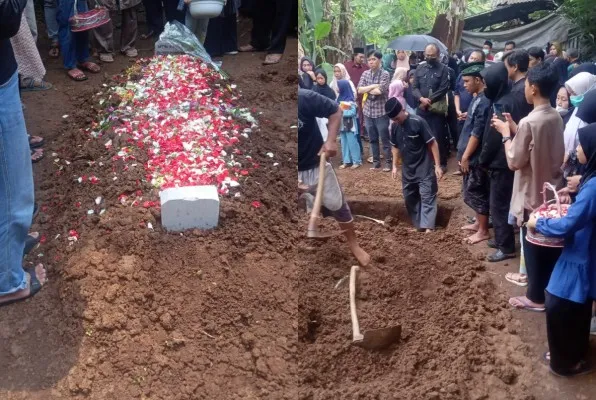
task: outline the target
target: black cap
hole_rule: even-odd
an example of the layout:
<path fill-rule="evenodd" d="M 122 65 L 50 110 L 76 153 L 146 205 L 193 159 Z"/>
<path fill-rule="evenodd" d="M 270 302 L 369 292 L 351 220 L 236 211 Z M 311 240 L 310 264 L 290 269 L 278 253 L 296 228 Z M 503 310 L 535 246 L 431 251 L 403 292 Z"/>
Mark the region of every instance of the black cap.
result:
<path fill-rule="evenodd" d="M 364 48 L 360 47 L 354 47 L 353 50 L 353 54 L 364 54 L 365 52 Z"/>
<path fill-rule="evenodd" d="M 395 118 L 403 109 L 403 107 L 397 98 L 391 97 L 385 104 L 385 111 L 387 116 L 391 119 Z"/>

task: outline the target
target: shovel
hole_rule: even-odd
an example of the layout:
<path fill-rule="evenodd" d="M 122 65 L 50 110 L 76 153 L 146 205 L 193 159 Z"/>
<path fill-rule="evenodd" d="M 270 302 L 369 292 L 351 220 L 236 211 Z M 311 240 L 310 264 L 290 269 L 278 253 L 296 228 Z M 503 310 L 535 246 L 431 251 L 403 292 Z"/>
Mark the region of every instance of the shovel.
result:
<path fill-rule="evenodd" d="M 350 296 L 350 306 L 353 335 L 353 339 L 352 343 L 370 350 L 377 350 L 382 349 L 400 340 L 401 326 L 399 325 L 386 328 L 371 330 L 361 333 L 358 320 L 356 306 L 356 276 L 359 266 L 352 266 L 350 274 L 350 284 L 349 288 Z"/>
<path fill-rule="evenodd" d="M 323 151 L 320 156 L 319 175 L 318 183 L 313 207 L 311 213 L 310 219 L 308 224 L 307 237 L 315 239 L 325 239 L 343 234 L 346 231 L 320 232 L 318 229 L 317 223 L 319 218 L 323 195 L 324 183 L 326 164 L 326 153 Z"/>
<path fill-rule="evenodd" d="M 353 215 L 353 217 L 356 217 L 361 218 L 375 222 L 383 226 L 387 226 L 386 225 L 385 221 L 376 219 L 374 218 L 362 215 Z"/>

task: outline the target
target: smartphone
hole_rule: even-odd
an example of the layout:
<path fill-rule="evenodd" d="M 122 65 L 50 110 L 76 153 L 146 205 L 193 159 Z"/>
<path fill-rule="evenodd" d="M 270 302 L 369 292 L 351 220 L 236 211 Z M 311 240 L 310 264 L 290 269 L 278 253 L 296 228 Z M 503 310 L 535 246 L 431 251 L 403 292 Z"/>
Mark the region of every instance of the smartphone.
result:
<path fill-rule="evenodd" d="M 493 113 L 497 115 L 498 119 L 503 120 L 501 121 L 506 121 L 506 119 L 503 114 L 505 111 L 503 105 L 499 104 L 493 104 Z"/>

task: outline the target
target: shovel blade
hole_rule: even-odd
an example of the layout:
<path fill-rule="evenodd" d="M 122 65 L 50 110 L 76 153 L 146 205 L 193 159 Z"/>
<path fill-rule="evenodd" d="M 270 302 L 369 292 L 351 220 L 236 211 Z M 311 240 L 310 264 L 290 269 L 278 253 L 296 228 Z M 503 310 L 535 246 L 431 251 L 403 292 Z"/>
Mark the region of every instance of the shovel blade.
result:
<path fill-rule="evenodd" d="M 364 333 L 362 341 L 358 342 L 358 345 L 364 348 L 373 350 L 377 350 L 385 348 L 389 346 L 394 343 L 399 341 L 401 334 L 401 325 L 385 328 L 366 331 Z"/>

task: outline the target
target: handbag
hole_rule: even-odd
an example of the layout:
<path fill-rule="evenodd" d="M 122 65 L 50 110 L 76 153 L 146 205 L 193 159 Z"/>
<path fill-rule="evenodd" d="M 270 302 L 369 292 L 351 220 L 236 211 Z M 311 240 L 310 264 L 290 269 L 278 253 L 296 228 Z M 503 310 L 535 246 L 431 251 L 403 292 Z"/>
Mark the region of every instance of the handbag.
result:
<path fill-rule="evenodd" d="M 435 102 L 430 104 L 429 111 L 430 111 L 436 114 L 446 116 L 448 112 L 447 94 L 445 97 L 441 100 Z M 429 97 L 432 96 L 432 90 L 430 90 L 429 93 Z"/>
<path fill-rule="evenodd" d="M 74 15 L 68 19 L 72 32 L 81 32 L 93 29 L 106 24 L 110 21 L 109 12 L 107 8 L 102 6 L 98 6 L 88 11 L 82 13 L 78 13 L 77 8 L 77 0 L 74 0 Z"/>

